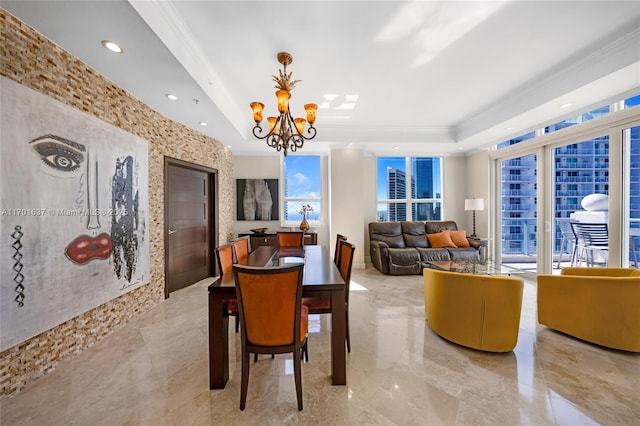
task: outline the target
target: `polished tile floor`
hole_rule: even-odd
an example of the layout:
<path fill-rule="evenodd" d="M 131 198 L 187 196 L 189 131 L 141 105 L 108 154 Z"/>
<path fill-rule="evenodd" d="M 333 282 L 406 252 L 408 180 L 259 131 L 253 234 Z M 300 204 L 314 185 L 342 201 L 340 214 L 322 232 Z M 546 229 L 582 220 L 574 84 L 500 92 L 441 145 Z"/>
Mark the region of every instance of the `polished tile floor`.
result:
<path fill-rule="evenodd" d="M 251 368 L 246 411 L 239 411 L 240 363 L 240 341 L 230 325 L 230 380 L 225 390 L 208 390 L 207 281 L 173 293 L 169 299 L 138 317 L 74 359 L 63 364 L 15 396 L 0 400 L 0 424 L 5 425 L 242 425 L 249 424 L 378 425 L 640 425 L 640 355 L 600 348 L 547 329 L 536 324 L 535 283 L 526 283 L 518 346 L 509 354 L 490 354 L 454 345 L 433 334 L 425 320 L 421 276 L 389 277 L 368 269 L 353 272 L 351 302 L 352 351 L 348 356 L 347 386 L 330 385 L 328 316 L 313 317 L 309 341 L 310 361 L 303 365 L 304 411 L 297 411 L 290 355 L 263 356 Z"/>

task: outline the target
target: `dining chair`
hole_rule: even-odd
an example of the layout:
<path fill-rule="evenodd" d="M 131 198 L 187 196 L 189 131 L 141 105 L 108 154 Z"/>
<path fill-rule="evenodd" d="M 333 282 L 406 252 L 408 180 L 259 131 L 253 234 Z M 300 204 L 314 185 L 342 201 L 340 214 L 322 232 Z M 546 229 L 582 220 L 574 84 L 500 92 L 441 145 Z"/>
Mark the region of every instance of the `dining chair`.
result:
<path fill-rule="evenodd" d="M 300 231 L 278 231 L 277 233 L 278 243 L 280 247 L 303 247 L 304 237 L 304 232 Z"/>
<path fill-rule="evenodd" d="M 337 233 L 336 238 L 336 243 L 334 255 L 334 262 L 339 268 L 340 255 L 339 257 L 340 246 L 340 242 L 343 241 L 347 241 L 347 237 L 343 235 Z"/>
<path fill-rule="evenodd" d="M 339 245 L 339 261 L 340 265 L 338 268 L 342 277 L 345 282 L 345 318 L 346 324 L 345 326 L 346 334 L 345 338 L 348 352 L 350 352 L 349 312 L 350 279 L 354 254 L 355 250 L 355 246 L 345 241 L 341 241 Z M 302 299 L 302 303 L 308 307 L 310 314 L 322 314 L 331 313 L 331 297 L 306 297 Z M 306 361 L 308 361 L 308 352 L 305 351 Z"/>
<path fill-rule="evenodd" d="M 215 249 L 216 258 L 220 277 L 232 273 L 232 267 L 235 262 L 235 259 L 233 243 L 230 243 L 221 245 Z M 227 300 L 228 314 L 235 317 L 235 328 L 236 334 L 239 330 L 239 316 L 237 300 L 231 299 Z"/>
<path fill-rule="evenodd" d="M 250 354 L 275 354 L 292 353 L 298 410 L 303 410 L 301 362 L 307 344 L 308 324 L 308 307 L 301 305 L 302 293 L 303 264 L 296 264 L 292 266 L 261 268 L 235 264 L 233 268 L 236 292 L 239 307 L 241 327 L 241 353 L 242 360 L 240 409 L 244 410 L 246 403 L 250 364 Z"/>
<path fill-rule="evenodd" d="M 238 237 L 232 241 L 234 247 L 235 255 L 235 263 L 239 262 L 243 260 L 248 256 L 251 251 L 251 247 L 250 236 L 246 235 L 248 236 Z"/>
<path fill-rule="evenodd" d="M 583 251 L 587 266 L 594 266 L 595 262 L 595 254 L 598 253 L 603 257 L 605 266 L 608 264 L 608 227 L 606 223 L 592 223 L 570 222 L 576 237 L 578 249 Z"/>
<path fill-rule="evenodd" d="M 577 256 L 578 246 L 576 240 L 575 234 L 571 226 L 571 220 L 567 218 L 557 218 L 556 221 L 557 225 L 560 230 L 562 237 L 560 245 L 560 250 L 557 262 L 557 268 L 560 269 L 562 257 L 565 251 L 571 247 L 571 255 L 570 260 L 572 268 L 577 260 Z"/>

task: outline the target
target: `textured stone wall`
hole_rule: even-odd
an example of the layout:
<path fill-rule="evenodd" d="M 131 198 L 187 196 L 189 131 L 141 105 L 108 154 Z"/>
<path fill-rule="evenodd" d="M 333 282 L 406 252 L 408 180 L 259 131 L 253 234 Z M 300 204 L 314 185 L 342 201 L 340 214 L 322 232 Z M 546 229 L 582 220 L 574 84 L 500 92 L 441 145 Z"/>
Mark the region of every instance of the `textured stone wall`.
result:
<path fill-rule="evenodd" d="M 219 173 L 219 242 L 227 242 L 232 236 L 233 214 L 233 165 L 230 152 L 222 143 L 163 116 L 135 98 L 4 10 L 0 8 L 0 49 L 1 55 L 0 74 L 19 83 L 149 141 L 149 188 L 151 277 L 149 283 L 52 329 L 0 353 L 0 397 L 14 394 L 25 385 L 52 370 L 57 364 L 78 354 L 136 315 L 151 308 L 164 299 L 164 184 L 163 180 L 164 158 L 166 156 L 217 169 Z"/>

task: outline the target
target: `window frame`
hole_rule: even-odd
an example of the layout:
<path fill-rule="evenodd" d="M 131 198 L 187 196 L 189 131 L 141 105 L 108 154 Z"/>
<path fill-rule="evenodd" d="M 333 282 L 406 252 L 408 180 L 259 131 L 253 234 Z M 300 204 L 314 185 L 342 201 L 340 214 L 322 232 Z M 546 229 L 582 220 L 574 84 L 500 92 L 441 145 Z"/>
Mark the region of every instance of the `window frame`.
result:
<path fill-rule="evenodd" d="M 325 210 L 327 208 L 326 197 L 326 183 L 325 174 L 323 170 L 325 163 L 323 156 L 319 154 L 290 154 L 286 157 L 283 157 L 280 168 L 280 191 L 282 195 L 280 202 L 281 217 L 280 222 L 280 226 L 284 228 L 298 228 L 302 219 L 290 220 L 286 220 L 287 214 L 285 207 L 287 203 L 315 204 L 316 203 L 320 205 L 320 212 L 313 212 L 318 215 L 315 219 L 306 217 L 310 227 L 323 227 L 326 215 Z M 287 185 L 286 164 L 286 159 L 292 157 L 317 157 L 318 161 L 318 167 L 320 183 L 320 197 L 287 197 L 286 190 Z"/>
<path fill-rule="evenodd" d="M 428 203 L 439 204 L 440 210 L 440 218 L 434 220 L 442 220 L 443 202 L 443 190 L 442 186 L 443 182 L 443 172 L 444 158 L 440 156 L 397 156 L 390 155 L 386 156 L 376 156 L 376 217 L 378 222 L 390 222 L 389 207 L 390 204 L 405 204 L 406 216 L 404 221 L 412 221 L 417 219 L 413 218 L 413 204 Z M 380 172 L 379 165 L 379 159 L 390 159 L 395 158 L 399 159 L 404 158 L 405 170 L 402 172 L 405 173 L 405 182 L 411 182 L 412 176 L 412 167 L 411 163 L 413 159 L 423 158 L 439 160 L 439 173 L 440 187 L 439 189 L 440 197 L 422 198 L 412 198 L 412 188 L 411 184 L 405 186 L 405 198 L 390 199 L 386 198 L 378 198 L 377 184 Z M 378 215 L 378 207 L 382 204 L 387 204 L 387 211 L 386 220 L 380 221 Z"/>

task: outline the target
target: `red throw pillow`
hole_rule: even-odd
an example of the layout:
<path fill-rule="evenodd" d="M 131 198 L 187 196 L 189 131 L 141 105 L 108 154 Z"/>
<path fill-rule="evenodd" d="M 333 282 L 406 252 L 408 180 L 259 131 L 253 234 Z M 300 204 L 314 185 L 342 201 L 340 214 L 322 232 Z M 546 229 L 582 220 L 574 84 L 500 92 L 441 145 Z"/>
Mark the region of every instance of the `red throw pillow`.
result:
<path fill-rule="evenodd" d="M 459 248 L 470 247 L 469 241 L 467 240 L 466 235 L 466 230 L 459 230 L 455 231 L 450 231 L 451 237 L 452 242 Z"/>
<path fill-rule="evenodd" d="M 451 231 L 447 230 L 440 231 L 442 232 L 431 234 L 427 234 L 427 237 L 432 248 L 439 248 L 450 247 L 455 248 L 456 246 L 451 238 Z"/>

